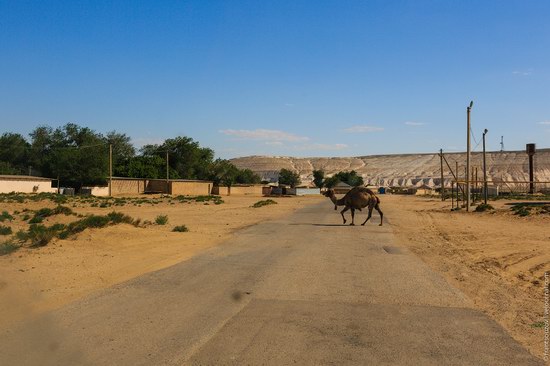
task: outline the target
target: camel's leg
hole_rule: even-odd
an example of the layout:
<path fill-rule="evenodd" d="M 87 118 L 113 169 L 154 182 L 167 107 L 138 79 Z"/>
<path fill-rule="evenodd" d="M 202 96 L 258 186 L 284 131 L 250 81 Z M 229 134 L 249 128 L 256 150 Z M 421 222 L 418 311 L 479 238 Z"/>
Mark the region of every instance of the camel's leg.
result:
<path fill-rule="evenodd" d="M 350 225 L 350 226 L 354 226 L 354 221 L 355 209 L 353 208 L 351 208 L 351 213 L 352 221 Z"/>
<path fill-rule="evenodd" d="M 372 215 L 372 211 L 374 207 L 371 205 L 369 205 L 368 208 L 368 215 L 367 219 L 360 225 L 364 226 L 371 217 Z"/>
<path fill-rule="evenodd" d="M 382 226 L 383 224 L 383 212 L 381 210 L 378 203 L 377 205 L 376 203 L 375 208 L 378 212 L 380 215 L 380 219 L 381 221 L 379 226 Z"/>
<path fill-rule="evenodd" d="M 343 223 L 345 224 L 347 220 L 346 220 L 344 216 L 344 212 L 345 212 L 350 208 L 346 206 L 341 212 L 342 217 L 343 219 Z"/>

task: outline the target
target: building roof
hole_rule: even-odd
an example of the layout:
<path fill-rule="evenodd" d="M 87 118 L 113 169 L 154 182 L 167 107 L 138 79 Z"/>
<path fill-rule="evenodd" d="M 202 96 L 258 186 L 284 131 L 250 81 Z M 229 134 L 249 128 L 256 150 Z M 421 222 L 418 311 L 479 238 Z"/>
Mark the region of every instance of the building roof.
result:
<path fill-rule="evenodd" d="M 341 181 L 337 183 L 334 187 L 335 188 L 352 188 L 351 185 L 348 184 L 344 182 Z"/>
<path fill-rule="evenodd" d="M 22 175 L 0 175 L 0 180 L 6 180 L 27 181 L 52 181 L 52 178 L 38 177 L 34 176 Z"/>

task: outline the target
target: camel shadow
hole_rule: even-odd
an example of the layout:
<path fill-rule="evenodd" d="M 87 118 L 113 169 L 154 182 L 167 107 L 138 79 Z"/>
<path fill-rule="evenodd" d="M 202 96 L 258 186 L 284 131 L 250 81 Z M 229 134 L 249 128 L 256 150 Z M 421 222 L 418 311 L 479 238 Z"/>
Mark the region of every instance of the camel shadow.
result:
<path fill-rule="evenodd" d="M 351 226 L 348 224 L 328 224 L 310 223 L 292 223 L 288 225 L 298 225 L 315 226 L 323 226 L 327 227 L 344 226 Z"/>

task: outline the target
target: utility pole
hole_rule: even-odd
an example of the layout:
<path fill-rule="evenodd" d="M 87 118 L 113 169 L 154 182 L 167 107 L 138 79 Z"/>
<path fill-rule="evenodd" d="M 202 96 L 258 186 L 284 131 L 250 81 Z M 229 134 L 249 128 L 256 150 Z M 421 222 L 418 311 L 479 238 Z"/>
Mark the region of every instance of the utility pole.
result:
<path fill-rule="evenodd" d="M 470 113 L 473 106 L 473 102 L 472 100 L 467 108 L 467 149 L 466 172 L 466 210 L 469 211 L 470 209 L 470 166 L 471 150 L 470 131 L 471 127 L 470 120 Z"/>
<path fill-rule="evenodd" d="M 483 133 L 483 182 L 484 202 L 486 206 L 487 204 L 488 197 L 487 186 L 488 188 L 487 179 L 486 156 L 486 150 L 485 137 L 488 131 L 486 128 Z"/>
<path fill-rule="evenodd" d="M 166 192 L 168 195 L 169 187 L 169 153 L 170 152 L 166 151 Z"/>
<path fill-rule="evenodd" d="M 444 201 L 445 201 L 444 186 L 444 181 L 443 162 L 443 151 L 444 150 L 440 149 L 440 155 L 439 153 L 440 158 L 441 180 L 441 200 Z"/>
<path fill-rule="evenodd" d="M 475 169 L 475 173 L 474 177 L 475 181 L 474 186 L 475 184 L 474 204 L 476 202 L 479 197 L 478 192 L 478 168 L 476 165 Z"/>
<path fill-rule="evenodd" d="M 457 208 L 459 204 L 458 205 L 459 198 L 458 194 L 459 186 L 459 172 L 458 167 L 459 169 L 458 162 L 459 161 L 455 161 L 456 171 L 455 169 L 456 173 L 457 189 Z"/>
<path fill-rule="evenodd" d="M 531 143 L 526 145 L 526 151 L 529 157 L 529 192 L 530 194 L 534 194 L 535 189 L 534 182 L 535 178 L 534 177 L 534 160 L 533 160 L 536 150 L 536 145 L 533 143 Z"/>
<path fill-rule="evenodd" d="M 112 144 L 109 144 L 109 196 L 112 196 L 112 167 L 113 169 L 112 160 Z"/>

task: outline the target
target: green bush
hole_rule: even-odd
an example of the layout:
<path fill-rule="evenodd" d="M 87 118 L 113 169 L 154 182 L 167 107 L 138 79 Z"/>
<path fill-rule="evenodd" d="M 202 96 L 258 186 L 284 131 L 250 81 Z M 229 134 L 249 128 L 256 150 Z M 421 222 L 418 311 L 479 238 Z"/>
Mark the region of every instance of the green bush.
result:
<path fill-rule="evenodd" d="M 516 204 L 510 209 L 515 212 L 513 213 L 521 217 L 529 216 L 531 212 L 531 207 L 527 206 L 529 205 L 521 204 Z"/>
<path fill-rule="evenodd" d="M 3 211 L 0 215 L 0 222 L 3 222 L 7 220 L 11 221 L 15 218 L 6 211 Z"/>
<path fill-rule="evenodd" d="M 125 223 L 132 224 L 133 220 L 131 217 L 118 212 L 112 212 L 104 216 L 98 215 L 93 215 L 87 216 L 75 222 L 73 222 L 66 226 L 64 228 L 57 236 L 61 239 L 65 239 L 71 236 L 81 232 L 88 228 L 101 228 L 110 225 Z"/>
<path fill-rule="evenodd" d="M 107 215 L 107 216 L 112 224 L 116 224 L 123 223 L 132 224 L 134 220 L 129 216 L 122 213 L 114 211 L 108 214 Z"/>
<path fill-rule="evenodd" d="M 12 230 L 11 227 L 7 226 L 0 225 L 0 235 L 10 235 L 12 234 Z"/>
<path fill-rule="evenodd" d="M 32 224 L 29 228 L 25 241 L 29 241 L 31 247 L 41 247 L 46 245 L 57 235 L 56 231 L 43 225 Z"/>
<path fill-rule="evenodd" d="M 494 207 L 492 205 L 483 203 L 483 204 L 478 205 L 475 209 L 475 212 L 484 212 L 490 210 L 494 210 Z"/>
<path fill-rule="evenodd" d="M 71 208 L 64 206 L 59 205 L 53 209 L 47 208 L 43 208 L 36 211 L 35 212 L 34 217 L 28 222 L 32 224 L 38 223 L 42 223 L 45 218 L 55 215 L 63 214 L 68 216 L 69 215 L 75 215 L 74 211 Z"/>
<path fill-rule="evenodd" d="M 172 231 L 175 232 L 187 232 L 189 231 L 187 227 L 184 225 L 181 225 L 174 227 Z"/>
<path fill-rule="evenodd" d="M 252 206 L 250 207 L 257 208 L 269 205 L 276 204 L 277 204 L 277 202 L 271 199 L 267 199 L 267 200 L 258 201 Z"/>
<path fill-rule="evenodd" d="M 21 247 L 20 246 L 10 241 L 8 241 L 1 244 L 0 245 L 0 256 L 9 254 L 19 249 Z"/>
<path fill-rule="evenodd" d="M 166 215 L 158 215 L 155 219 L 155 223 L 159 225 L 164 225 L 168 223 L 168 216 Z"/>
<path fill-rule="evenodd" d="M 43 222 L 44 218 L 45 217 L 39 216 L 35 216 L 29 220 L 29 223 L 32 224 L 38 224 Z"/>

